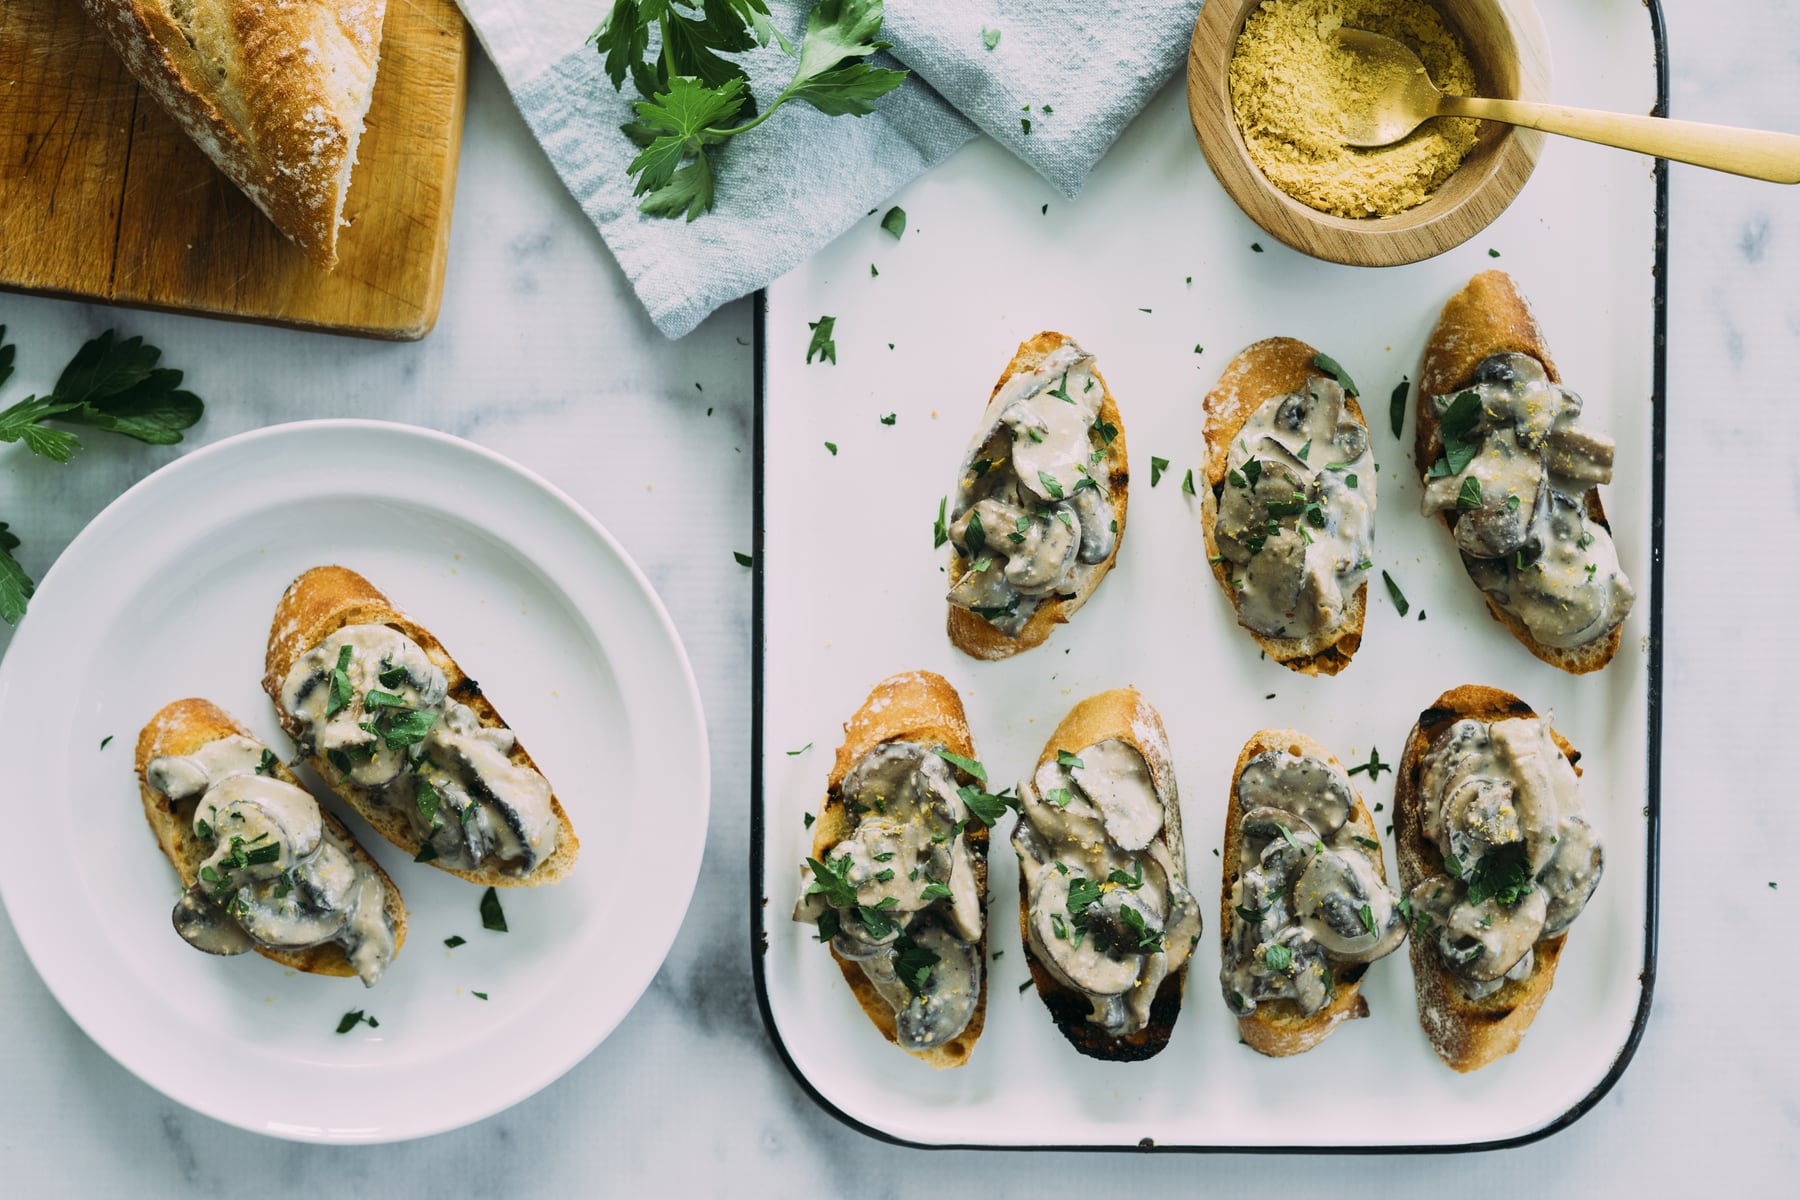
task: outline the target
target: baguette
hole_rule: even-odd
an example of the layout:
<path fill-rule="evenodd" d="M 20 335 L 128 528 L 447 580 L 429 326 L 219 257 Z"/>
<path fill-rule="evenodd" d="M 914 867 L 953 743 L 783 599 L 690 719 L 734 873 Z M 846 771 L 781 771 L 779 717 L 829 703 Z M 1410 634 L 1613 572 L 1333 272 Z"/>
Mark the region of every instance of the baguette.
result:
<path fill-rule="evenodd" d="M 949 512 L 950 578 L 954 581 L 946 628 L 951 644 L 977 660 L 1000 660 L 1043 644 L 1057 624 L 1067 623 L 1088 600 L 1115 564 L 1126 526 L 1129 473 L 1123 422 L 1113 396 L 1089 354 L 1063 333 L 1045 331 L 1021 344 L 993 389 L 981 425 L 967 450 Z M 1060 389 L 1078 406 L 1089 402 L 1088 382 L 1102 393 L 1094 421 L 1077 448 L 1078 473 L 1050 471 L 1061 480 L 1053 487 L 1041 483 L 1038 471 L 1021 479 L 1011 436 L 1000 418 L 1011 406 Z M 1011 575 L 1014 549 L 1035 552 L 1065 536 L 1064 528 L 1074 528 L 1076 546 L 1045 594 L 1038 590 L 1052 583 L 1026 584 L 1039 594 L 1027 596 L 1001 585 L 1001 577 Z M 1030 520 L 1022 545 L 1011 540 L 1021 532 L 1013 527 L 989 528 L 979 546 L 970 541 L 968 518 L 976 503 L 1003 501 Z M 985 579 L 1002 591 L 995 597 L 1006 611 L 990 619 L 955 601 L 957 594 Z M 983 558 L 995 564 L 986 572 L 970 572 L 971 565 Z M 1016 607 L 1034 604 L 1025 620 L 1016 619 Z M 1071 394 L 1067 386 L 1072 374 L 1083 380 Z M 1061 511 L 1063 525 L 1046 515 Z M 1103 503 L 1081 493 L 1091 490 Z"/>
<path fill-rule="evenodd" d="M 1368 843 L 1371 853 L 1363 856 L 1382 885 L 1388 883 L 1375 822 L 1340 761 L 1325 746 L 1293 729 L 1259 731 L 1247 741 L 1233 766 L 1222 853 L 1225 869 L 1221 891 L 1221 984 L 1230 996 L 1231 945 L 1236 905 L 1234 895 L 1243 874 L 1244 812 L 1241 787 L 1246 768 L 1258 755 L 1283 753 L 1322 761 L 1339 773 L 1349 799 L 1343 827 L 1333 835 L 1336 842 Z M 1369 1004 L 1360 993 L 1360 983 L 1373 961 L 1393 951 L 1405 936 L 1406 922 L 1398 910 L 1398 897 L 1389 892 L 1383 910 L 1391 913 L 1388 934 L 1365 961 L 1353 962 L 1327 954 L 1330 974 L 1329 1002 L 1309 1016 L 1295 997 L 1261 999 L 1250 1014 L 1237 1016 L 1240 1037 L 1255 1050 L 1270 1057 L 1292 1056 L 1314 1048 L 1346 1020 L 1367 1017 Z M 1333 848 L 1340 854 L 1357 853 L 1341 843 Z"/>
<path fill-rule="evenodd" d="M 446 704 L 465 706 L 483 731 L 510 729 L 483 692 L 429 630 L 401 612 L 364 577 L 342 566 L 321 566 L 304 572 L 286 589 L 277 606 L 267 644 L 263 688 L 274 703 L 282 725 L 328 785 L 384 838 L 421 861 L 476 884 L 498 887 L 535 886 L 561 881 L 575 865 L 580 845 L 568 815 L 552 790 L 548 796 L 549 822 L 554 831 L 555 847 L 524 874 L 514 873 L 494 864 L 457 867 L 438 857 L 419 857 L 424 843 L 411 818 L 409 803 L 386 803 L 381 789 L 359 785 L 324 753 L 307 747 L 307 723 L 283 705 L 283 688 L 297 661 L 336 632 L 350 626 L 383 626 L 411 640 L 443 675 L 447 688 Z M 504 757 L 514 767 L 541 775 L 524 747 L 514 740 Z"/>
<path fill-rule="evenodd" d="M 386 0 L 82 0 L 139 82 L 213 161 L 317 266 L 328 271 L 336 265 L 338 230 L 376 75 Z"/>
<path fill-rule="evenodd" d="M 1372 535 L 1376 492 L 1373 468 L 1364 465 L 1369 445 L 1367 424 L 1355 393 L 1341 387 L 1334 375 L 1318 366 L 1319 353 L 1306 343 L 1290 338 L 1273 338 L 1255 343 L 1235 356 L 1205 400 L 1207 464 L 1202 500 L 1202 533 L 1213 573 L 1246 631 L 1271 659 L 1298 673 L 1333 676 L 1349 664 L 1360 644 L 1366 611 L 1368 542 Z M 1277 535 L 1230 541 L 1222 553 L 1219 524 L 1228 484 L 1248 497 L 1256 496 L 1261 474 L 1241 484 L 1247 472 L 1234 468 L 1229 459 L 1247 423 L 1271 400 L 1305 394 L 1335 398 L 1342 391 L 1342 410 L 1361 431 L 1348 437 L 1361 445 L 1345 447 L 1336 439 L 1301 459 L 1292 453 L 1264 456 L 1267 443 L 1244 447 L 1259 473 L 1267 466 L 1282 465 L 1310 500 L 1332 505 L 1340 517 L 1329 532 L 1345 531 L 1346 543 L 1308 532 L 1301 512 L 1281 535 L 1300 559 L 1293 608 L 1282 608 L 1278 625 L 1248 607 L 1238 585 L 1258 579 L 1258 558 L 1276 548 L 1263 546 Z M 1319 558 L 1335 546 L 1344 551 L 1345 561 Z M 1328 461 L 1354 468 L 1330 473 L 1322 469 Z M 1287 450 L 1312 448 L 1313 437 Z M 1301 626 L 1295 636 L 1285 633 L 1291 621 Z M 1309 577 L 1307 559 L 1317 560 Z M 1268 504 L 1267 495 L 1250 503 Z M 1309 592 L 1308 578 L 1318 581 Z"/>
<path fill-rule="evenodd" d="M 153 786 L 148 779 L 149 764 L 158 757 L 192 755 L 208 744 L 235 735 L 255 740 L 251 732 L 221 709 L 204 699 L 182 699 L 164 706 L 143 728 L 136 744 L 135 765 L 145 817 L 162 851 L 180 876 L 184 889 L 195 884 L 202 863 L 213 851 L 194 831 L 195 810 L 201 795 L 174 800 Z M 333 941 L 298 949 L 256 944 L 250 947 L 264 957 L 300 972 L 350 978 L 357 974 L 341 943 Z M 384 912 L 392 929 L 396 955 L 406 939 L 407 915 L 399 890 L 378 863 L 331 813 L 320 808 L 322 821 L 360 865 L 377 876 L 384 890 Z M 275 760 L 267 773 L 284 783 L 298 787 L 301 783 L 286 764 Z"/>
<path fill-rule="evenodd" d="M 1446 1064 L 1461 1073 L 1472 1072 L 1516 1050 L 1551 989 L 1568 932 L 1540 939 L 1532 947 L 1533 965 L 1526 978 L 1505 981 L 1499 989 L 1479 999 L 1471 998 L 1446 967 L 1427 929 L 1415 927 L 1410 949 L 1420 1023 L 1433 1049 Z M 1409 895 L 1423 882 L 1446 872 L 1444 857 L 1423 831 L 1421 778 L 1424 758 L 1434 739 L 1465 717 L 1489 723 L 1510 718 L 1536 718 L 1530 705 L 1507 691 L 1479 685 L 1463 685 L 1445 693 L 1423 712 L 1409 734 L 1397 769 L 1395 797 L 1395 834 L 1401 881 Z M 1550 730 L 1551 740 L 1579 777 L 1579 754 L 1561 734 Z M 1421 917 L 1414 901 L 1415 920 L 1423 927 L 1428 919 Z"/>
<path fill-rule="evenodd" d="M 827 781 L 824 800 L 813 824 L 812 859 L 827 863 L 831 851 L 854 837 L 866 813 L 852 811 L 843 791 L 845 780 L 870 752 L 888 743 L 912 743 L 941 748 L 973 762 L 975 750 L 960 697 L 952 685 L 936 674 L 922 671 L 895 675 L 878 683 L 844 728 L 845 734 Z M 906 1045 L 900 1035 L 895 1007 L 884 998 L 859 961 L 843 955 L 822 928 L 820 932 L 860 1008 L 885 1038 L 936 1069 L 966 1064 L 984 1027 L 987 998 L 987 935 L 984 900 L 987 886 L 988 827 L 980 820 L 969 820 L 959 836 L 968 854 L 981 931 L 970 949 L 980 982 L 968 1022 L 940 1044 L 921 1049 Z M 821 912 L 810 890 L 803 897 L 795 919 L 817 921 Z M 809 867 L 802 877 L 811 880 Z"/>
<path fill-rule="evenodd" d="M 1426 479 L 1444 451 L 1440 414 L 1433 398 L 1454 396 L 1478 384 L 1477 372 L 1493 355 L 1520 354 L 1539 363 L 1550 384 L 1561 385 L 1561 378 L 1536 318 L 1511 277 L 1498 270 L 1478 274 L 1446 303 L 1425 349 L 1415 403 L 1416 420 L 1414 454 L 1417 470 Z M 1574 675 L 1600 670 L 1612 660 L 1622 641 L 1622 624 L 1633 597 L 1621 571 L 1617 575 L 1618 591 L 1611 603 L 1610 628 L 1576 645 L 1550 645 L 1539 639 L 1519 616 L 1506 610 L 1487 590 L 1482 591 L 1489 613 L 1538 659 Z M 1586 488 L 1580 499 L 1590 534 L 1595 526 L 1604 533 L 1612 564 L 1616 567 L 1616 553 L 1612 552 L 1610 527 L 1597 485 Z M 1454 539 L 1462 514 L 1453 507 L 1437 514 Z M 1610 444 L 1606 468 L 1610 473 Z"/>
<path fill-rule="evenodd" d="M 1027 965 L 1038 993 L 1058 1030 L 1081 1055 L 1124 1063 L 1152 1058 L 1168 1044 L 1178 1017 L 1188 964 L 1201 932 L 1200 908 L 1186 888 L 1186 861 L 1174 764 L 1160 716 L 1134 688 L 1097 693 L 1075 705 L 1046 742 L 1032 777 L 1018 786 L 1022 813 L 1012 838 L 1020 856 L 1019 924 Z M 1098 994 L 1082 990 L 1053 956 L 1068 949 L 1071 961 L 1079 961 L 1081 934 L 1092 934 L 1096 952 L 1110 894 L 1136 899 L 1148 895 L 1161 945 L 1150 952 L 1094 953 L 1091 962 L 1104 971 L 1121 964 L 1132 981 L 1124 991 Z M 1071 753 L 1085 771 L 1100 766 L 1094 752 L 1107 742 L 1128 745 L 1142 761 L 1155 803 L 1153 827 L 1120 804 L 1098 801 L 1065 766 Z M 1074 911 L 1066 899 L 1083 878 L 1099 885 L 1102 897 L 1068 923 L 1061 914 Z M 1121 903 L 1105 926 L 1116 931 L 1114 945 L 1130 942 L 1119 920 L 1126 906 Z M 1034 919 L 1033 898 L 1041 887 L 1047 916 Z M 1057 782 L 1072 794 L 1059 800 L 1044 783 Z M 1115 880 L 1131 874 L 1140 881 L 1134 888 Z M 1135 849 L 1123 849 L 1118 837 L 1127 837 Z"/>

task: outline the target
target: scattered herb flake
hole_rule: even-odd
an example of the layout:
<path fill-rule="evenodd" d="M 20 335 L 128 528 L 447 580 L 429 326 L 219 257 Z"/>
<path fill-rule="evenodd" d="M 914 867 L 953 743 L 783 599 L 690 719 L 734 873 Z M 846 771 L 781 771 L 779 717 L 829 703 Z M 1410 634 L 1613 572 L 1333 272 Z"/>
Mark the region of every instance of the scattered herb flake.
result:
<path fill-rule="evenodd" d="M 448 948 L 453 949 L 462 945 L 466 944 L 466 939 L 459 935 L 452 935 L 444 940 L 444 945 Z"/>
<path fill-rule="evenodd" d="M 104 750 L 113 739 L 113 735 L 106 735 L 101 741 L 99 745 L 99 750 Z"/>
<path fill-rule="evenodd" d="M 1259 242 L 1252 242 L 1250 248 L 1254 253 L 1263 253 L 1264 249 Z"/>
<path fill-rule="evenodd" d="M 496 889 L 490 886 L 486 890 L 481 899 L 479 907 L 483 927 L 488 930 L 499 932 L 508 932 L 508 925 Z"/>
<path fill-rule="evenodd" d="M 1169 459 L 1152 456 L 1151 463 L 1151 486 L 1154 487 L 1159 483 L 1163 473 L 1169 468 Z"/>
<path fill-rule="evenodd" d="M 1196 494 L 1192 468 L 1186 470 L 1181 490 L 1186 494 L 1191 496 Z"/>
<path fill-rule="evenodd" d="M 982 40 L 986 48 L 990 51 L 995 50 L 1001 39 L 1002 31 L 998 29 L 991 29 L 984 26 L 982 30 Z"/>
<path fill-rule="evenodd" d="M 1487 252 L 1490 258 L 1498 258 L 1501 256 L 1499 251 L 1494 248 L 1489 248 Z"/>
<path fill-rule="evenodd" d="M 838 445 L 833 442 L 827 441 L 822 444 L 830 453 L 834 458 L 838 453 Z"/>
<path fill-rule="evenodd" d="M 1382 761 L 1377 748 L 1372 747 L 1369 761 L 1347 769 L 1346 775 L 1353 775 L 1358 773 L 1367 772 L 1372 782 L 1378 780 L 1380 771 L 1386 770 L 1392 773 L 1394 769 L 1391 765 Z"/>
<path fill-rule="evenodd" d="M 1409 388 L 1409 380 L 1404 376 L 1402 381 L 1394 387 L 1390 400 L 1390 424 L 1395 438 L 1401 437 L 1404 424 L 1406 401 Z"/>
<path fill-rule="evenodd" d="M 1410 606 L 1399 586 L 1387 571 L 1383 570 L 1381 575 L 1392 601 L 1401 617 L 1406 616 Z"/>
<path fill-rule="evenodd" d="M 1349 375 L 1337 361 L 1326 354 L 1320 352 L 1315 354 L 1313 365 L 1318 369 L 1332 376 L 1349 396 L 1357 398 L 1360 394 L 1354 382 Z"/>
<path fill-rule="evenodd" d="M 742 552 L 733 551 L 733 557 L 737 564 L 743 567 L 749 568 L 753 566 L 753 560 L 751 556 Z"/>
<path fill-rule="evenodd" d="M 367 1016 L 363 1010 L 354 1010 L 344 1014 L 336 1028 L 337 1035 L 347 1034 L 359 1024 L 366 1022 L 372 1028 L 378 1027 L 378 1023 L 374 1018 Z"/>
<path fill-rule="evenodd" d="M 822 315 L 817 322 L 808 322 L 808 327 L 812 332 L 807 350 L 805 362 L 810 365 L 816 355 L 822 361 L 828 360 L 835 366 L 837 362 L 837 352 L 834 339 L 835 316 Z"/>

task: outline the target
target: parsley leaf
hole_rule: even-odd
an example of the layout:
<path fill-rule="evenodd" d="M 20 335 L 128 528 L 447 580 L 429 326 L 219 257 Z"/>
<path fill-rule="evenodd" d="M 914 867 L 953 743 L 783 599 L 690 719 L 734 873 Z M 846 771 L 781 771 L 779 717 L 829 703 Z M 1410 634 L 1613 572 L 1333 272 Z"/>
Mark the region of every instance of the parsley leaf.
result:
<path fill-rule="evenodd" d="M 5 522 L 0 522 L 0 619 L 11 625 L 23 618 L 36 585 L 10 552 L 20 545 L 18 537 L 10 532 Z"/>
<path fill-rule="evenodd" d="M 1001 30 L 983 27 L 982 38 L 984 44 L 989 51 L 994 50 L 1000 42 L 1002 34 Z"/>
<path fill-rule="evenodd" d="M 1291 968 L 1293 959 L 1292 951 L 1289 947 L 1281 945 L 1269 945 L 1264 952 L 1264 961 L 1269 970 L 1285 972 Z"/>
<path fill-rule="evenodd" d="M 1163 473 L 1169 468 L 1169 459 L 1152 456 L 1151 463 L 1151 486 L 1154 487 L 1159 483 Z"/>
<path fill-rule="evenodd" d="M 1359 392 L 1354 382 L 1344 368 L 1328 355 L 1321 352 L 1315 354 L 1313 365 L 1318 369 L 1332 376 L 1349 396 L 1358 398 Z"/>
<path fill-rule="evenodd" d="M 1383 581 L 1398 612 L 1401 617 L 1406 616 L 1410 606 L 1400 588 L 1387 571 L 1381 571 Z"/>
<path fill-rule="evenodd" d="M 1457 395 L 1441 415 L 1439 430 L 1443 448 L 1441 455 L 1428 471 L 1428 478 L 1459 475 L 1479 451 L 1479 442 L 1468 439 L 1481 412 L 1479 396 L 1475 391 L 1466 391 Z"/>
<path fill-rule="evenodd" d="M 1409 385 L 1408 379 L 1404 377 L 1400 384 L 1395 386 L 1390 399 L 1390 422 L 1393 433 L 1396 438 L 1401 436 L 1404 424 L 1405 408 Z"/>
<path fill-rule="evenodd" d="M 495 888 L 490 886 L 483 894 L 479 907 L 483 928 L 497 932 L 508 932 L 508 925 Z"/>
<path fill-rule="evenodd" d="M 376 1028 L 380 1025 L 377 1020 L 371 1016 L 366 1015 L 363 1010 L 355 1010 L 344 1014 L 336 1028 L 336 1033 L 340 1035 L 347 1034 L 359 1024 L 366 1022 L 371 1028 Z"/>
<path fill-rule="evenodd" d="M 940 497 L 940 504 L 933 532 L 934 540 L 933 548 L 938 549 L 947 543 L 948 537 L 946 521 L 947 497 Z"/>
<path fill-rule="evenodd" d="M 1479 479 L 1473 475 L 1465 478 L 1459 492 L 1456 503 L 1457 510 L 1466 511 L 1480 508 L 1482 503 L 1482 487 Z"/>
<path fill-rule="evenodd" d="M 846 854 L 833 864 L 809 857 L 807 862 L 814 872 L 814 880 L 807 890 L 806 895 L 822 893 L 827 904 L 834 908 L 847 908 L 856 904 L 857 888 L 848 881 L 848 871 L 851 861 L 850 856 Z"/>
<path fill-rule="evenodd" d="M 940 747 L 934 747 L 933 752 L 939 757 L 985 784 L 988 782 L 988 775 L 983 765 L 978 761 L 959 755 Z"/>
<path fill-rule="evenodd" d="M 823 314 L 817 322 L 808 322 L 808 328 L 813 331 L 808 347 L 805 361 L 810 366 L 816 354 L 822 362 L 828 359 L 834 366 L 838 362 L 834 336 L 835 317 Z"/>
<path fill-rule="evenodd" d="M 895 943 L 894 968 L 896 974 L 914 996 L 922 996 L 932 970 L 941 960 L 938 954 L 902 935 Z"/>
<path fill-rule="evenodd" d="M 904 209 L 894 205 L 885 213 L 879 227 L 894 237 L 896 241 L 901 240 L 907 228 L 907 215 Z"/>

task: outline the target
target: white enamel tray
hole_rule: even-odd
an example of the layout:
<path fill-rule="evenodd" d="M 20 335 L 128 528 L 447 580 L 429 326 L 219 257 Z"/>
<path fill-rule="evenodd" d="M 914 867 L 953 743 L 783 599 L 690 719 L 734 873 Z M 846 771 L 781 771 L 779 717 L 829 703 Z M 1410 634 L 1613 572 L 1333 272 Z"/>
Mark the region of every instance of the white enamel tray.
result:
<path fill-rule="evenodd" d="M 909 226 L 898 245 L 872 218 L 767 291 L 761 338 L 757 819 L 751 896 L 759 989 L 771 1034 L 799 1080 L 833 1113 L 873 1135 L 925 1146 L 1448 1149 L 1526 1141 L 1571 1123 L 1619 1077 L 1642 1029 L 1654 967 L 1660 508 L 1660 171 L 1639 156 L 1552 139 L 1522 196 L 1492 228 L 1455 252 L 1410 267 L 1365 271 L 1302 258 L 1261 233 L 1228 201 L 1196 148 L 1177 80 L 1128 131 L 1072 206 L 990 142 L 974 144 L 898 196 Z M 998 784 L 1018 781 L 1068 707 L 1093 691 L 1133 683 L 1162 711 L 1173 743 L 1186 824 L 1189 879 L 1208 916 L 1172 1041 L 1157 1059 L 1126 1065 L 1084 1059 L 1059 1036 L 1027 978 L 1016 922 L 1017 869 L 1003 818 L 990 861 L 990 984 L 986 1028 L 967 1066 L 938 1073 L 887 1044 L 863 1016 L 826 951 L 787 919 L 841 726 L 879 678 L 914 667 L 943 672 L 963 695 L 978 752 Z M 1607 843 L 1606 878 L 1572 933 L 1550 997 L 1518 1053 L 1466 1078 L 1440 1064 L 1419 1029 L 1406 953 L 1375 964 L 1362 987 L 1372 1012 L 1299 1058 L 1270 1061 L 1241 1045 L 1218 989 L 1218 857 L 1232 761 L 1257 728 L 1291 726 L 1319 738 L 1347 763 L 1397 759 L 1409 726 L 1442 690 L 1468 681 L 1507 688 L 1547 713 L 1583 753 L 1585 800 Z M 1473 273 L 1505 268 L 1533 301 L 1564 376 L 1620 447 L 1605 506 L 1638 597 L 1617 660 L 1600 674 L 1574 679 L 1532 658 L 1487 613 L 1439 525 L 1419 517 L 1410 406 L 1403 441 L 1389 429 L 1388 394 L 1417 364 L 1440 307 Z M 1239 348 L 1273 334 L 1300 337 L 1337 358 L 1360 384 L 1380 470 L 1376 552 L 1365 638 L 1353 664 L 1337 678 L 1302 678 L 1260 658 L 1210 574 L 1185 474 L 1202 466 L 1202 397 Z M 944 554 L 932 548 L 932 522 L 994 381 L 1020 341 L 1045 328 L 1067 332 L 1095 353 L 1121 408 L 1130 451 L 1131 521 L 1118 566 L 1085 609 L 1040 648 L 996 665 L 964 658 L 944 638 Z M 1661 98 L 1660 17 L 1635 0 L 1544 6 L 1562 103 L 1648 113 Z M 837 365 L 804 364 L 810 321 L 834 315 Z M 1392 818 L 1393 775 L 1355 777 L 1383 828 Z M 1389 571 L 1412 606 L 1402 619 L 1379 579 Z M 1153 487 L 1151 458 L 1171 464 Z"/>
<path fill-rule="evenodd" d="M 0 824 L 0 894 L 29 957 L 67 1012 L 114 1059 L 172 1098 L 219 1120 L 276 1136 L 308 1141 L 377 1142 L 420 1136 L 471 1123 L 528 1097 L 580 1061 L 620 1022 L 653 977 L 676 933 L 698 875 L 709 799 L 705 727 L 690 669 L 674 629 L 645 579 L 614 540 L 567 496 L 511 461 L 451 436 L 363 420 L 284 425 L 226 440 L 178 459 L 125 494 L 79 535 L 48 574 L 0 669 Z M 180 884 L 145 825 L 132 763 L 138 729 L 170 699 L 210 697 L 287 757 L 292 752 L 259 685 L 269 621 L 284 587 L 306 567 L 335 562 L 357 569 L 439 636 L 512 724 L 556 789 L 584 843 L 581 862 L 562 884 L 500 891 L 509 933 L 485 931 L 477 908 L 483 890 L 411 859 L 331 801 L 400 887 L 409 911 L 408 940 L 378 986 L 293 972 L 253 954 L 224 960 L 193 952 L 169 927 Z M 339 1018 L 354 1009 L 380 1021 L 338 1036 Z"/>

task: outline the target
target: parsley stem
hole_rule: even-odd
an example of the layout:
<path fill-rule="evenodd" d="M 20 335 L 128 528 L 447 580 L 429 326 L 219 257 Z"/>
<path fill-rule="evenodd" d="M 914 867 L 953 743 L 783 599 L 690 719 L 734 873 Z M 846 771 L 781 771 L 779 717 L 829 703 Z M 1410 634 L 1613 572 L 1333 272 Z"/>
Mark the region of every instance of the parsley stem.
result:
<path fill-rule="evenodd" d="M 722 129 L 709 127 L 704 132 L 721 138 L 733 136 L 753 129 L 766 120 L 784 103 L 790 98 L 788 92 L 784 90 L 774 101 L 755 117 L 746 123 L 734 127 Z"/>

